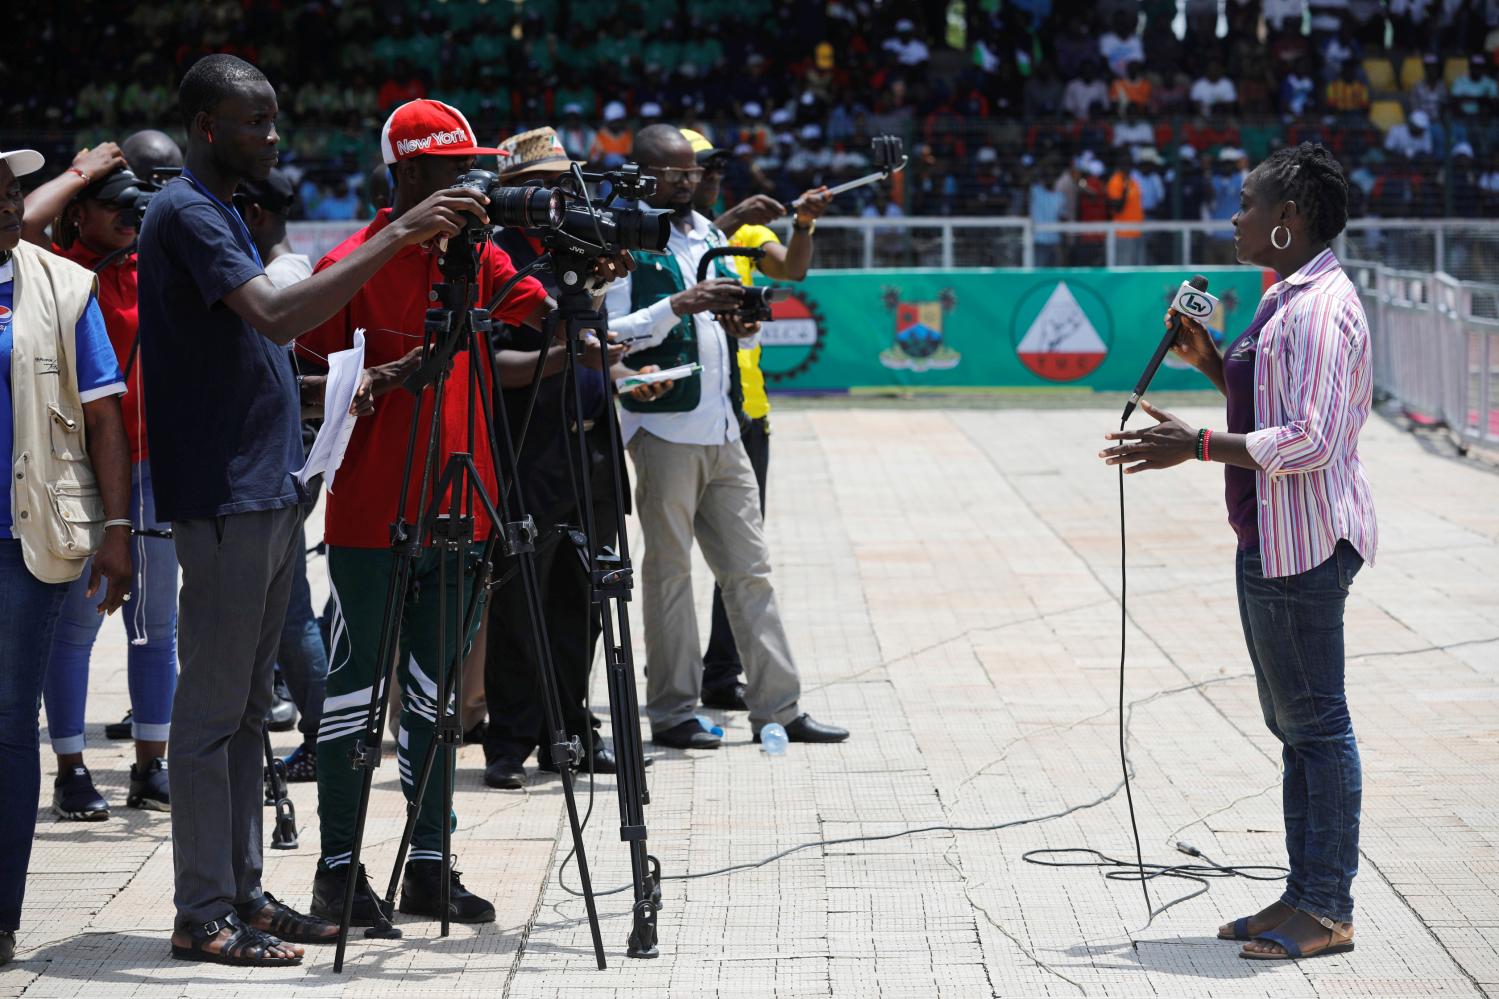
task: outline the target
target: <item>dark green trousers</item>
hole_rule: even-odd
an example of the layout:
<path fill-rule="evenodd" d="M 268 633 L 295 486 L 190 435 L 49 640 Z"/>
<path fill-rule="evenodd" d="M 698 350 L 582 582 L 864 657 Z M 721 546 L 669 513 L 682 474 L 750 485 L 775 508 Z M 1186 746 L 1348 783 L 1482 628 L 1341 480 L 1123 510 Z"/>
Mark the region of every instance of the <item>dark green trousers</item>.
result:
<path fill-rule="evenodd" d="M 334 613 L 331 625 L 327 689 L 318 736 L 318 782 L 322 861 L 328 868 L 348 864 L 352 852 L 361 779 L 349 757 L 364 728 L 374 686 L 379 681 L 383 700 L 388 667 L 376 662 L 386 595 L 395 560 L 389 550 L 329 547 L 328 558 Z M 427 750 L 434 737 L 439 695 L 435 681 L 442 656 L 451 670 L 455 644 L 467 652 L 482 614 L 475 616 L 473 628 L 459 638 L 465 608 L 474 583 L 467 556 L 426 550 L 415 563 L 400 624 L 397 676 L 402 693 L 396 757 L 403 789 L 411 802 Z M 440 756 L 419 806 L 409 860 L 441 860 L 443 823 L 450 819 L 443 807 Z M 439 648 L 439 558 L 446 558 L 445 648 Z"/>

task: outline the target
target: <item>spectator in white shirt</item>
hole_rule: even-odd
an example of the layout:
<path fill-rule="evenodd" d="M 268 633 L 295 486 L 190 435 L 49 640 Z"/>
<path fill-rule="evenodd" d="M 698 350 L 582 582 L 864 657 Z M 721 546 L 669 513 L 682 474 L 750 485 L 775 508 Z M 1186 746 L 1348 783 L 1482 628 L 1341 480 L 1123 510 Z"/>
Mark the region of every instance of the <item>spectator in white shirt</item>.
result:
<path fill-rule="evenodd" d="M 1436 54 L 1428 54 L 1423 59 L 1424 77 L 1408 92 L 1407 99 L 1412 111 L 1420 110 L 1433 117 L 1440 117 L 1443 105 L 1448 95 L 1441 60 Z"/>
<path fill-rule="evenodd" d="M 910 19 L 902 18 L 895 25 L 896 35 L 883 41 L 882 49 L 893 54 L 901 65 L 909 67 L 921 66 L 929 60 L 930 54 L 927 45 L 915 35 L 915 24 Z"/>
<path fill-rule="evenodd" d="M 1216 109 L 1231 110 L 1237 102 L 1237 91 L 1233 82 L 1227 78 L 1221 63 L 1214 61 L 1209 63 L 1206 75 L 1194 82 L 1190 92 L 1190 99 L 1205 117 L 1212 115 Z"/>
<path fill-rule="evenodd" d="M 1126 12 L 1116 11 L 1113 16 L 1111 31 L 1101 36 L 1098 43 L 1100 56 L 1104 59 L 1114 77 L 1125 77 L 1130 63 L 1144 60 L 1144 49 L 1141 39 L 1136 31 L 1136 24 Z"/>
<path fill-rule="evenodd" d="M 1079 119 L 1089 119 L 1094 113 L 1106 111 L 1108 104 L 1108 88 L 1100 77 L 1098 67 L 1093 64 L 1087 64 L 1082 68 L 1080 78 L 1070 80 L 1064 91 L 1062 103 L 1064 111 Z"/>
<path fill-rule="evenodd" d="M 1400 155 L 1409 160 L 1418 157 L 1431 157 L 1434 153 L 1434 145 L 1430 127 L 1430 120 L 1426 112 L 1418 110 L 1412 112 L 1406 122 L 1392 126 L 1386 136 L 1384 147 L 1386 151 Z"/>
<path fill-rule="evenodd" d="M 1264 18 L 1271 37 L 1284 33 L 1299 33 L 1302 25 L 1305 0 L 1263 0 L 1262 7 Z"/>

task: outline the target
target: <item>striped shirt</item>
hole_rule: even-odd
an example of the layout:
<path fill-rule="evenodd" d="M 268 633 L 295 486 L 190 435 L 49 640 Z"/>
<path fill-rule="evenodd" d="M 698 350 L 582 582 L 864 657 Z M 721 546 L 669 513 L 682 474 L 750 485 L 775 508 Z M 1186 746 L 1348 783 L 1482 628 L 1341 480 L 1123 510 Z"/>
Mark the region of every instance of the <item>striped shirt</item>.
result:
<path fill-rule="evenodd" d="M 1265 577 L 1280 577 L 1310 571 L 1331 556 L 1339 539 L 1347 539 L 1370 565 L 1377 545 L 1377 525 L 1370 487 L 1357 452 L 1358 435 L 1370 412 L 1372 399 L 1372 362 L 1367 320 L 1355 288 L 1330 249 L 1265 291 L 1254 321 L 1264 320 L 1255 361 L 1255 429 L 1247 435 L 1247 449 L 1261 468 L 1256 474 L 1261 562 Z"/>

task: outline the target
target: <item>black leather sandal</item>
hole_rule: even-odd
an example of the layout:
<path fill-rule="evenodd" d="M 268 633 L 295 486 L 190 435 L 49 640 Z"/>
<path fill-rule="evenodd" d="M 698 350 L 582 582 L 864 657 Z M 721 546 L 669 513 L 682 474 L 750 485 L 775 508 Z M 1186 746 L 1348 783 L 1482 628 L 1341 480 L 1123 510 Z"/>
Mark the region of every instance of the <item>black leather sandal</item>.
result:
<path fill-rule="evenodd" d="M 251 910 L 240 910 L 240 918 L 248 924 L 265 914 L 270 917 L 267 926 L 258 929 L 288 943 L 305 944 L 331 944 L 337 941 L 337 924 L 317 916 L 302 914 L 281 902 L 267 891 L 261 897 L 261 903 Z"/>
<path fill-rule="evenodd" d="M 241 966 L 263 966 L 268 967 L 301 965 L 301 957 L 272 957 L 272 950 L 282 945 L 282 940 L 244 924 L 235 914 L 192 927 L 188 932 L 192 944 L 187 946 L 172 943 L 172 957 L 178 960 Z M 223 942 L 222 950 L 216 952 L 205 950 L 206 946 L 225 928 L 234 928 L 232 935 Z"/>

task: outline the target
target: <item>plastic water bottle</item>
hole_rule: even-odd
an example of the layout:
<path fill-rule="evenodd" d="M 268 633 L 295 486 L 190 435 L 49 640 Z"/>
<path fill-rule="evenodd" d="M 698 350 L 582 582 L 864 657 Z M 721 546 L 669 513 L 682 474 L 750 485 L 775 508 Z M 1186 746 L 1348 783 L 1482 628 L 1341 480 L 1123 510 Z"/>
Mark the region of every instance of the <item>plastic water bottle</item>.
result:
<path fill-rule="evenodd" d="M 785 756 L 789 740 L 785 728 L 779 724 L 773 722 L 764 726 L 760 732 L 762 750 L 770 756 Z"/>
<path fill-rule="evenodd" d="M 714 724 L 712 720 L 706 716 L 702 715 L 696 715 L 695 718 L 703 729 L 707 732 L 719 738 L 724 738 L 724 729 L 720 726 Z"/>

